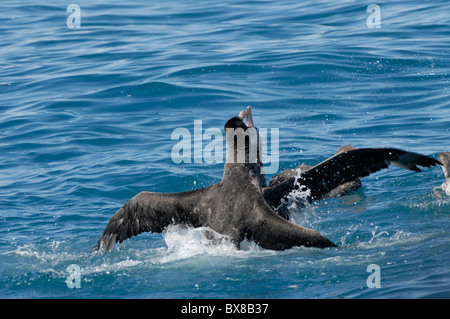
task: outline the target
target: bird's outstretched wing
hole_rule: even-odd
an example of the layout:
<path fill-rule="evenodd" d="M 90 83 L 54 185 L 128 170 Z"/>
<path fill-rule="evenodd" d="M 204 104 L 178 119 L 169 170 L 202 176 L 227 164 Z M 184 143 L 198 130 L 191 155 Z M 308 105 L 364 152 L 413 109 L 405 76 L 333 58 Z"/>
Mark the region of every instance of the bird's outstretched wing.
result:
<path fill-rule="evenodd" d="M 194 211 L 195 204 L 197 203 L 199 196 L 208 188 L 178 193 L 162 193 L 142 192 L 138 194 L 131 199 L 112 216 L 103 233 L 94 248 L 98 250 L 110 251 L 116 242 L 121 242 L 128 238 L 135 236 L 143 232 L 162 232 L 169 224 L 178 224 L 182 223 L 197 226 L 198 219 Z"/>
<path fill-rule="evenodd" d="M 292 177 L 280 184 L 270 187 L 264 188 L 264 197 L 270 206 L 275 207 L 281 203 L 281 199 L 285 198 L 293 190 L 301 188 L 305 190 L 309 202 L 319 199 L 332 190 L 340 185 L 354 180 L 358 178 L 367 176 L 382 169 L 387 168 L 392 164 L 414 171 L 421 172 L 419 166 L 428 167 L 436 165 L 442 165 L 439 161 L 433 158 L 419 154 L 391 148 L 367 148 L 365 149 L 357 149 L 344 152 L 335 155 L 301 174 L 299 178 Z"/>
<path fill-rule="evenodd" d="M 286 169 L 278 174 L 273 176 L 271 180 L 270 181 L 269 186 L 277 185 L 280 184 L 288 179 L 297 175 L 298 175 L 299 170 L 301 172 L 305 172 L 314 167 L 306 164 L 301 164 L 296 167 L 297 168 L 291 169 Z M 356 148 L 351 145 L 343 145 L 337 150 L 336 154 L 342 153 L 351 150 L 355 150 Z"/>

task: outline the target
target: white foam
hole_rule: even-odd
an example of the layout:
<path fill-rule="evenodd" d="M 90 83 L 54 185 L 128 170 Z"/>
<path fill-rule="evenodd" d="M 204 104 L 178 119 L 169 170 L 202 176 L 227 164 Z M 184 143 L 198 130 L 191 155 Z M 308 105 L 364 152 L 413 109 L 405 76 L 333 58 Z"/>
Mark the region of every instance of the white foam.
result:
<path fill-rule="evenodd" d="M 234 244 L 232 244 L 228 237 L 220 234 L 208 228 L 204 227 L 196 228 L 179 225 L 172 225 L 174 226 L 169 226 L 163 234 L 167 249 L 163 254 L 163 255 L 152 260 L 155 263 L 166 263 L 186 259 L 200 255 L 213 255 L 220 256 L 234 254 L 237 250 Z"/>
<path fill-rule="evenodd" d="M 391 233 L 387 231 L 380 231 L 378 232 L 374 230 L 372 233 L 372 237 L 369 241 L 365 242 L 359 242 L 356 244 L 357 248 L 369 249 L 376 248 L 386 248 L 406 244 L 410 244 L 414 242 L 419 242 L 424 240 L 426 236 L 411 233 L 400 230 Z"/>
<path fill-rule="evenodd" d="M 163 234 L 167 249 L 162 249 L 158 251 L 157 256 L 153 255 L 148 261 L 154 264 L 164 264 L 198 257 L 207 256 L 242 258 L 250 256 L 264 256 L 273 254 L 274 251 L 267 250 L 262 248 L 253 241 L 247 240 L 242 241 L 238 249 L 235 244 L 230 241 L 229 237 L 220 234 L 207 227 L 194 228 L 181 225 L 174 225 L 167 228 Z"/>
<path fill-rule="evenodd" d="M 84 268 L 81 268 L 81 274 L 84 275 L 95 273 L 104 273 L 109 274 L 110 272 L 114 272 L 130 268 L 140 264 L 144 262 L 142 261 L 130 259 L 128 256 L 126 259 L 118 262 L 112 263 L 111 264 L 106 262 L 102 263 L 100 266 L 96 266 Z"/>
<path fill-rule="evenodd" d="M 56 241 L 52 241 L 51 246 L 50 244 L 51 251 L 46 251 L 38 249 L 35 244 L 25 244 L 21 246 L 17 247 L 18 248 L 12 252 L 20 256 L 27 257 L 33 257 L 40 262 L 55 262 L 68 260 L 75 259 L 79 257 L 78 255 L 69 253 L 65 251 L 59 251 L 61 250 L 60 246 L 62 242 Z"/>

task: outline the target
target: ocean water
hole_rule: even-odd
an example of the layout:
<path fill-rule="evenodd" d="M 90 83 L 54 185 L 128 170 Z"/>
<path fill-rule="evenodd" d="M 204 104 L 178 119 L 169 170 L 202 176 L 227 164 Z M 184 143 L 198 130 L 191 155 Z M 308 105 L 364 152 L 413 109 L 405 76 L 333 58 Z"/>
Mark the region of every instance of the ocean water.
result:
<path fill-rule="evenodd" d="M 73 0 L 80 8 L 80 21 L 76 10 L 67 12 L 68 1 L 0 1 L 0 298 L 450 298 L 450 199 L 433 196 L 433 188 L 444 181 L 443 169 L 435 166 L 416 173 L 393 167 L 363 179 L 363 188 L 342 198 L 323 200 L 303 209 L 293 204 L 291 210 L 294 222 L 320 231 L 339 246 L 335 249 L 295 248 L 284 251 L 268 251 L 246 241 L 240 251 L 226 244 L 214 245 L 203 236 L 204 230 L 174 226 L 162 234 L 142 234 L 117 245 L 111 253 L 92 253 L 92 249 L 113 213 L 139 191 L 180 192 L 210 185 L 222 179 L 223 162 L 200 161 L 175 163 L 171 153 L 178 140 L 171 139 L 175 129 L 183 128 L 205 148 L 210 140 L 195 135 L 195 121 L 201 121 L 200 132 L 222 127 L 226 121 L 250 104 L 258 127 L 279 130 L 279 171 L 302 163 L 315 164 L 334 154 L 341 145 L 350 144 L 359 147 L 395 147 L 436 157 L 442 151 L 450 151 L 450 102 L 449 89 L 450 57 L 450 1 L 429 1 L 191 1 L 97 1 Z M 373 275 L 380 279 L 378 287 L 371 288 Z M 380 10 L 366 11 L 373 2 Z M 380 271 L 372 273 L 369 265 L 377 265 Z M 79 268 L 74 278 L 71 265 Z"/>

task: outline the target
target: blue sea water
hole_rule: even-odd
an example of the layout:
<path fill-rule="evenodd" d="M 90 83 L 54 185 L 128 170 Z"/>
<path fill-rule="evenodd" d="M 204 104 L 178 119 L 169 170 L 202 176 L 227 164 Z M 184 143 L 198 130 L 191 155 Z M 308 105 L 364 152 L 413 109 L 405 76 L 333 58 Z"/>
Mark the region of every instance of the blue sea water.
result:
<path fill-rule="evenodd" d="M 315 164 L 334 154 L 341 145 L 350 144 L 359 147 L 395 147 L 436 157 L 442 151 L 450 151 L 450 104 L 449 87 L 450 59 L 450 1 L 307 1 L 290 0 L 268 1 L 142 1 L 10 1 L 0 1 L 0 298 L 450 298 L 450 198 L 437 198 L 431 191 L 445 180 L 442 169 L 436 166 L 417 173 L 393 167 L 363 179 L 363 188 L 342 198 L 323 200 L 305 208 L 291 207 L 294 222 L 320 231 L 340 247 L 336 249 L 295 248 L 284 251 L 269 251 L 247 241 L 240 251 L 227 245 L 213 245 L 203 236 L 203 229 L 172 227 L 162 234 L 142 234 L 117 245 L 111 253 L 97 254 L 90 252 L 114 212 L 140 191 L 179 192 L 210 185 L 222 179 L 223 163 L 175 163 L 170 154 L 177 141 L 172 139 L 173 130 L 185 127 L 194 137 L 194 121 L 202 120 L 202 133 L 211 128 L 222 128 L 226 120 L 251 104 L 255 122 L 260 128 L 279 129 L 279 171 L 302 163 Z M 66 282 L 71 264 L 79 265 L 80 288 L 69 288 Z M 79 28 L 73 28 L 66 8 L 72 2 L 82 10 Z M 368 266 L 379 265 L 380 288 L 368 287 Z M 372 29 L 367 8 L 373 2 L 379 6 L 380 27 Z"/>

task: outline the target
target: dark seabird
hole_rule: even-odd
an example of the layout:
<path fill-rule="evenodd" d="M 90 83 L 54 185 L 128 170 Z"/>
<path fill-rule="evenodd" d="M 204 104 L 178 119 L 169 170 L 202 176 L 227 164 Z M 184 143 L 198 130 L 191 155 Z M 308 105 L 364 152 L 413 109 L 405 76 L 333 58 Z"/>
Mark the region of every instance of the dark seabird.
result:
<path fill-rule="evenodd" d="M 437 196 L 442 197 L 443 197 L 445 193 L 446 195 L 450 196 L 450 152 L 441 152 L 438 156 L 439 161 L 442 162 L 442 169 L 443 169 L 446 180 L 438 187 L 434 187 L 434 192 Z"/>
<path fill-rule="evenodd" d="M 195 190 L 178 193 L 156 193 L 143 191 L 131 199 L 112 216 L 96 245 L 97 249 L 110 251 L 116 242 L 120 242 L 144 232 L 161 232 L 170 224 L 184 224 L 196 227 L 206 227 L 226 237 L 239 248 L 239 244 L 245 239 L 252 240 L 263 248 L 275 250 L 283 250 L 296 246 L 317 247 L 321 248 L 337 246 L 317 231 L 293 223 L 277 214 L 274 209 L 280 206 L 291 192 L 299 189 L 306 191 L 305 199 L 310 202 L 321 198 L 343 184 L 351 182 L 394 164 L 415 171 L 421 171 L 416 165 L 428 167 L 441 163 L 437 160 L 419 154 L 393 149 L 357 149 L 341 152 L 296 176 L 289 177 L 276 185 L 266 187 L 260 156 L 260 142 L 258 132 L 253 123 L 250 106 L 244 111 L 237 117 L 230 118 L 225 125 L 225 133 L 228 150 L 222 180 L 214 185 Z M 243 122 L 246 115 L 247 121 Z"/>

